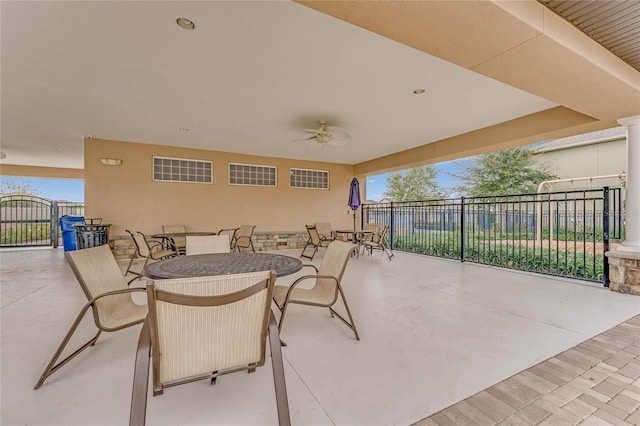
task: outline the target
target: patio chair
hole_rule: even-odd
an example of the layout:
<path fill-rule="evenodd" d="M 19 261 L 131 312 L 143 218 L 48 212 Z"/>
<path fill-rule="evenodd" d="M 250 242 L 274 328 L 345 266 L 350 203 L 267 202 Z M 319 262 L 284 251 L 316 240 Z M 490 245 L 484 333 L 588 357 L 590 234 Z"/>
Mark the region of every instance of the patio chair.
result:
<path fill-rule="evenodd" d="M 329 239 L 325 239 L 325 237 L 320 235 L 315 225 L 305 225 L 309 236 L 305 245 L 301 253 L 300 257 L 304 257 L 312 260 L 315 255 L 320 247 L 326 248 L 333 241 Z M 305 252 L 310 245 L 313 250 L 312 255 L 305 254 Z"/>
<path fill-rule="evenodd" d="M 335 240 L 336 238 L 335 232 L 331 229 L 331 224 L 329 223 L 317 223 L 315 224 L 318 234 L 326 240 Z"/>
<path fill-rule="evenodd" d="M 173 250 L 180 254 L 184 254 L 186 245 L 186 237 L 171 237 L 173 238 L 168 238 Z M 167 234 L 176 233 L 186 233 L 186 225 L 162 225 L 163 233 Z"/>
<path fill-rule="evenodd" d="M 255 252 L 254 246 L 252 240 L 252 236 L 255 226 L 253 225 L 241 225 L 238 229 L 235 235 L 234 251 L 239 252 L 246 252 L 250 251 Z"/>
<path fill-rule="evenodd" d="M 46 379 L 87 348 L 96 344 L 98 338 L 102 331 L 111 332 L 142 323 L 147 314 L 147 306 L 135 304 L 130 293 L 144 291 L 144 288 L 129 288 L 127 283 L 108 245 L 102 245 L 96 247 L 66 252 L 65 257 L 82 289 L 88 301 L 82 308 L 58 347 L 34 388 L 39 389 Z M 93 320 L 99 331 L 95 336 L 60 362 L 55 364 L 89 309 L 93 311 Z"/>
<path fill-rule="evenodd" d="M 129 282 L 130 283 L 136 279 L 140 279 L 144 273 L 144 269 L 149 262 L 159 260 L 165 258 L 178 256 L 177 252 L 171 249 L 165 249 L 160 241 L 150 240 L 147 239 L 144 234 L 138 231 L 135 234 L 128 230 L 126 230 L 133 240 L 136 250 L 132 255 L 126 271 L 124 275 L 132 274 L 135 275 Z M 139 272 L 131 270 L 134 260 L 144 258 L 144 263 Z"/>
<path fill-rule="evenodd" d="M 186 238 L 186 255 L 221 253 L 229 253 L 230 251 L 229 235 L 218 235 L 196 236 L 188 236 Z"/>
<path fill-rule="evenodd" d="M 369 222 L 364 225 L 363 229 L 366 230 L 371 231 L 374 233 L 372 234 L 363 236 L 363 241 L 372 241 L 374 240 L 381 234 L 382 224 L 377 222 Z"/>
<path fill-rule="evenodd" d="M 236 234 L 238 228 L 229 228 L 227 229 L 221 229 L 218 233 L 218 235 L 228 235 L 230 244 L 230 250 L 233 251 L 234 249 Z"/>
<path fill-rule="evenodd" d="M 389 229 L 389 225 L 384 225 L 380 234 L 381 235 L 374 235 L 372 241 L 362 241 L 361 245 L 366 252 L 368 249 L 370 256 L 374 249 L 378 249 L 384 252 L 388 257 L 390 261 L 394 255 L 391 249 L 387 246 L 385 241 L 386 235 Z"/>
<path fill-rule="evenodd" d="M 207 379 L 212 381 L 220 375 L 246 370 L 250 373 L 264 365 L 267 334 L 269 338 L 278 416 L 280 425 L 289 425 L 290 421 L 282 356 L 277 325 L 271 307 L 271 300 L 275 275 L 273 270 L 249 273 L 153 281 L 147 285 L 149 314 L 140 334 L 135 364 L 130 419 L 130 425 L 145 425 L 150 357 L 153 370 L 153 396 L 161 395 L 166 387 Z"/>
<path fill-rule="evenodd" d="M 292 303 L 322 307 L 328 307 L 332 318 L 336 316 L 354 332 L 356 340 L 360 340 L 357 330 L 348 306 L 341 283 L 342 277 L 348 261 L 353 251 L 358 249 L 357 245 L 337 240 L 330 243 L 323 258 L 319 268 L 309 264 L 303 266 L 315 268 L 316 274 L 303 276 L 295 280 L 291 286 L 276 285 L 274 289 L 274 301 L 282 313 L 279 324 L 279 330 L 282 329 L 288 305 Z M 341 296 L 349 321 L 337 313 L 333 308 L 339 296 Z M 308 279 L 315 280 L 314 285 L 310 288 L 301 288 L 297 286 Z"/>

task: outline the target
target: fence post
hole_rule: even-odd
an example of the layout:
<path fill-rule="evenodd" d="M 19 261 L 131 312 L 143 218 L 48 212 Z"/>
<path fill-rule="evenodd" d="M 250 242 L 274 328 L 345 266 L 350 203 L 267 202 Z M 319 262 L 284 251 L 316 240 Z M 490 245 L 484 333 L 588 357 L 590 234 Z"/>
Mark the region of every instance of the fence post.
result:
<path fill-rule="evenodd" d="M 394 236 L 395 232 L 394 219 L 394 203 L 395 202 L 391 201 L 390 214 L 390 248 L 392 251 L 395 247 L 394 246 Z"/>
<path fill-rule="evenodd" d="M 609 287 L 610 282 L 609 275 L 609 267 L 608 258 L 604 255 L 609 249 L 609 187 L 605 186 L 603 189 L 603 281 L 604 287 Z"/>
<path fill-rule="evenodd" d="M 461 262 L 465 262 L 466 259 L 465 246 L 465 198 L 463 195 L 461 198 L 461 233 L 460 231 L 461 238 L 460 242 L 461 252 Z"/>
<path fill-rule="evenodd" d="M 54 200 L 51 203 L 50 231 L 51 242 L 54 248 L 58 247 L 59 234 L 58 233 L 58 212 L 59 214 L 58 202 Z"/>

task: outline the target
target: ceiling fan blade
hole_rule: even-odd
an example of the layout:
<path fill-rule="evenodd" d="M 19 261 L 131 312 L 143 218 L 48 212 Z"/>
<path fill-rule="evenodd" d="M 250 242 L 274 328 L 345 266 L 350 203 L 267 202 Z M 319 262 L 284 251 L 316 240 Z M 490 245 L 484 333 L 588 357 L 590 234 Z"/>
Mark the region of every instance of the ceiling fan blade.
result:
<path fill-rule="evenodd" d="M 294 139 L 292 142 L 300 142 L 313 140 L 315 139 L 315 135 L 314 135 L 307 138 Z"/>
<path fill-rule="evenodd" d="M 349 138 L 349 135 L 347 131 L 341 128 L 337 127 L 327 127 L 327 130 L 333 133 L 334 136 L 337 137 L 345 138 Z"/>
<path fill-rule="evenodd" d="M 311 133 L 315 133 L 314 134 L 319 132 L 321 130 L 317 129 L 302 129 L 303 132 Z"/>
<path fill-rule="evenodd" d="M 332 133 L 333 137 L 331 139 L 328 143 L 333 146 L 340 146 L 345 145 L 350 142 L 350 134 L 343 129 L 336 127 L 330 127 L 328 128 Z"/>
<path fill-rule="evenodd" d="M 329 145 L 336 146 L 342 146 L 347 144 L 350 142 L 350 138 L 339 138 L 333 137 L 328 143 Z"/>
<path fill-rule="evenodd" d="M 311 139 L 308 143 L 309 147 L 316 149 L 319 149 L 323 148 L 325 144 L 318 142 L 314 137 L 312 141 Z"/>

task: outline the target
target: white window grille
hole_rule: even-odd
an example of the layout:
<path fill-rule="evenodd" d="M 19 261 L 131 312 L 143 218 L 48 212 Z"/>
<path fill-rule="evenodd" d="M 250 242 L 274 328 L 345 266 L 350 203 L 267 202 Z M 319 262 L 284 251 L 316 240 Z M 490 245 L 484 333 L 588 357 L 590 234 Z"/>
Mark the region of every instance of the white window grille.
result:
<path fill-rule="evenodd" d="M 277 185 L 277 168 L 274 166 L 269 166 L 233 163 L 229 163 L 229 185 L 261 186 L 276 187 Z"/>
<path fill-rule="evenodd" d="M 318 189 L 329 189 L 329 171 L 317 170 L 304 169 L 290 168 L 290 186 L 293 188 Z"/>
<path fill-rule="evenodd" d="M 211 161 L 188 159 L 153 156 L 153 181 L 175 182 L 200 183 L 213 184 L 213 164 Z"/>

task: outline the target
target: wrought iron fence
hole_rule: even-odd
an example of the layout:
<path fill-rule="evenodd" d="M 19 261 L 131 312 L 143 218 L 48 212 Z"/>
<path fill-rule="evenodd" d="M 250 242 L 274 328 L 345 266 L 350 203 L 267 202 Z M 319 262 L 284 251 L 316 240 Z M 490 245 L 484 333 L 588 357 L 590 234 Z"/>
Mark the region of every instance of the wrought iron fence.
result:
<path fill-rule="evenodd" d="M 610 239 L 621 239 L 624 228 L 620 187 L 602 189 L 487 197 L 477 197 L 374 204 L 364 204 L 362 210 L 362 223 L 378 222 L 390 225 L 389 244 L 395 250 L 417 253 L 527 271 L 600 282 L 608 286 L 608 264 L 603 252 L 609 250 Z"/>
<path fill-rule="evenodd" d="M 0 247 L 56 246 L 60 244 L 59 218 L 64 215 L 73 215 L 84 216 L 84 203 L 50 200 L 35 196 L 20 194 L 11 194 L 0 197 Z"/>

